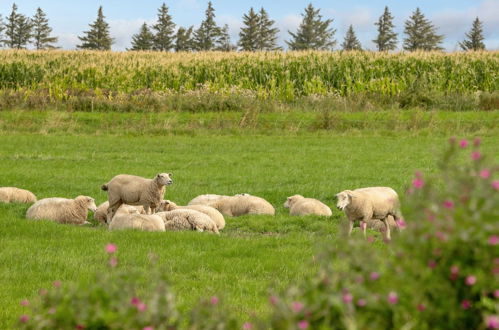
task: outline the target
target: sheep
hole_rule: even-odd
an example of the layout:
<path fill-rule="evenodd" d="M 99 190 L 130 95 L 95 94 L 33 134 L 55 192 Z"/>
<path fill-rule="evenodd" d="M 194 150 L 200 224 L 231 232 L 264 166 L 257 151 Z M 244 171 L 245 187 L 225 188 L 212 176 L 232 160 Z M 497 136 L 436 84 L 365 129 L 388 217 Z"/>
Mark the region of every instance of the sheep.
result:
<path fill-rule="evenodd" d="M 260 214 L 275 215 L 275 210 L 273 206 L 268 202 L 264 199 L 256 196 L 246 195 L 241 195 L 237 196 L 230 196 L 222 198 L 207 205 L 215 208 L 223 214 L 229 216 L 238 216 L 248 214 Z"/>
<path fill-rule="evenodd" d="M 118 209 L 122 204 L 137 205 L 143 206 L 145 213 L 148 214 L 154 213 L 159 204 L 164 198 L 165 186 L 172 184 L 171 173 L 161 173 L 156 175 L 153 179 L 148 179 L 137 176 L 123 174 L 115 176 L 112 180 L 100 187 L 101 189 L 108 192 L 108 197 L 109 205 L 107 213 L 107 222 L 109 223 Z"/>
<path fill-rule="evenodd" d="M 109 225 L 109 230 L 116 230 L 133 229 L 145 231 L 165 231 L 165 224 L 162 218 L 155 214 L 151 215 L 139 214 L 138 213 L 132 214 L 128 214 L 122 213 L 118 211 L 114 217 Z"/>
<path fill-rule="evenodd" d="M 207 205 L 222 198 L 231 196 L 226 195 L 206 194 L 204 195 L 200 195 L 191 200 L 187 205 Z M 243 193 L 234 195 L 235 196 L 250 196 L 250 195 L 246 193 Z"/>
<path fill-rule="evenodd" d="M 346 190 L 336 194 L 338 209 L 343 210 L 349 220 L 349 235 L 351 234 L 355 220 L 359 220 L 365 236 L 367 224 L 372 219 L 379 219 L 383 221 L 386 229 L 384 233 L 386 241 L 391 240 L 390 229 L 387 217 L 392 215 L 396 222 L 401 218 L 399 198 L 397 194 L 392 188 L 386 187 L 371 187 L 367 188 L 362 188 L 354 190 Z"/>
<path fill-rule="evenodd" d="M 386 229 L 385 225 L 383 221 L 384 220 L 376 219 L 371 219 L 371 220 L 367 222 L 367 228 L 381 232 L 384 232 Z M 398 228 L 400 229 L 397 225 L 393 216 L 390 215 L 387 217 L 387 221 L 389 225 L 391 230 L 394 228 Z"/>
<path fill-rule="evenodd" d="M 177 209 L 189 209 L 198 211 L 207 215 L 214 221 L 220 231 L 225 227 L 225 220 L 223 216 L 219 211 L 212 207 L 204 205 L 195 205 L 179 206 L 172 202 L 168 200 L 164 200 L 160 205 L 158 209 L 160 211 L 169 211 Z"/>
<path fill-rule="evenodd" d="M 37 201 L 36 196 L 30 191 L 14 187 L 0 187 L 0 202 L 9 203 L 33 203 Z"/>
<path fill-rule="evenodd" d="M 95 212 L 97 208 L 94 199 L 88 196 L 79 196 L 74 199 L 58 198 L 47 198 L 38 201 L 27 210 L 26 216 L 27 218 L 36 220 L 43 219 L 53 220 L 60 223 L 75 224 L 81 225 L 88 223 L 86 220 L 87 218 L 88 210 Z"/>
<path fill-rule="evenodd" d="M 94 212 L 94 219 L 100 222 L 101 223 L 106 223 L 107 219 L 107 211 L 109 206 L 109 202 L 107 201 L 98 206 L 96 212 Z M 136 213 L 145 214 L 145 212 L 142 206 L 133 206 L 125 204 L 122 204 L 118 209 L 116 212 L 115 216 L 118 214 L 131 214 Z"/>
<path fill-rule="evenodd" d="M 332 212 L 330 208 L 326 205 L 318 200 L 311 198 L 306 198 L 301 195 L 295 195 L 287 198 L 284 207 L 290 209 L 290 215 L 310 215 L 312 214 L 322 216 L 331 216 Z"/>
<path fill-rule="evenodd" d="M 209 216 L 205 214 L 195 210 L 185 209 L 178 209 L 170 211 L 155 213 L 159 216 L 164 220 L 166 230 L 178 231 L 179 230 L 196 230 L 201 232 L 206 231 L 213 232 L 219 235 L 219 231 L 216 224 Z"/>

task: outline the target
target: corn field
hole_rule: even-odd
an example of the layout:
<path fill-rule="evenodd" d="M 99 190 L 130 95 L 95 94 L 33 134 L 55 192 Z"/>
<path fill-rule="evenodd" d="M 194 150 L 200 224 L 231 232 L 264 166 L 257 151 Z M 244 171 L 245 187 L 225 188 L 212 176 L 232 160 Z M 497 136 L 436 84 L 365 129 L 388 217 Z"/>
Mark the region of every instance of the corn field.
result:
<path fill-rule="evenodd" d="M 493 92 L 499 90 L 499 52 L 453 53 L 412 53 L 344 52 L 231 53 L 214 52 L 204 53 L 110 52 L 56 51 L 20 51 L 2 50 L 0 54 L 0 90 L 32 92 L 45 91 L 52 100 L 63 100 L 90 92 L 93 96 L 108 98 L 147 91 L 153 93 L 183 93 L 202 89 L 214 93 L 248 94 L 261 99 L 273 99 L 283 101 L 292 101 L 302 96 L 321 95 L 353 96 L 359 94 L 378 94 L 392 96 L 414 89 L 430 90 L 444 94 L 469 94 L 479 91 Z"/>

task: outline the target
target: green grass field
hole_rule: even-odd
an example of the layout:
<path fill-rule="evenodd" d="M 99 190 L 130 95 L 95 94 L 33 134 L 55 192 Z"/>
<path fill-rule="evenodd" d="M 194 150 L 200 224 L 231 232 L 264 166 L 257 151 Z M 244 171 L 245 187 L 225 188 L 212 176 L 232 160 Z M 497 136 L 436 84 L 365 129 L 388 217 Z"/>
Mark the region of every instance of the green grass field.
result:
<path fill-rule="evenodd" d="M 74 197 L 81 194 L 93 196 L 99 204 L 108 196 L 98 188 L 116 174 L 125 173 L 151 177 L 158 172 L 172 172 L 175 183 L 166 193 L 166 197 L 182 205 L 202 193 L 232 194 L 245 192 L 266 198 L 276 207 L 277 216 L 248 216 L 227 219 L 227 226 L 220 236 L 190 232 L 173 233 L 111 232 L 102 227 L 76 227 L 48 222 L 32 222 L 23 218 L 28 205 L 0 204 L 0 282 L 2 286 L 0 293 L 0 329 L 10 328 L 22 312 L 19 301 L 34 297 L 40 288 L 48 288 L 55 279 L 62 282 L 89 281 L 95 273 L 106 271 L 105 243 L 114 242 L 118 247 L 119 267 L 148 270 L 150 252 L 158 257 L 159 262 L 167 273 L 181 309 L 186 311 L 201 298 L 216 294 L 222 296 L 243 320 L 251 312 L 266 316 L 268 288 L 281 288 L 310 274 L 316 269 L 313 258 L 320 243 L 334 244 L 344 218 L 335 208 L 330 219 L 315 217 L 292 218 L 282 206 L 287 196 L 298 193 L 319 199 L 332 206 L 334 193 L 344 189 L 378 185 L 390 186 L 403 193 L 417 168 L 432 173 L 435 169 L 436 153 L 443 148 L 450 134 L 472 136 L 479 134 L 483 136 L 484 151 L 497 157 L 499 138 L 496 133 L 497 114 L 487 118 L 493 121 L 490 130 L 455 127 L 452 133 L 432 134 L 402 131 L 392 135 L 366 129 L 350 135 L 325 131 L 314 133 L 303 131 L 298 135 L 285 131 L 274 131 L 266 135 L 253 133 L 218 135 L 201 131 L 195 134 L 173 135 L 148 134 L 133 136 L 118 129 L 105 133 L 89 134 L 85 129 L 68 132 L 63 129 L 54 129 L 54 135 L 31 128 L 34 133 L 23 133 L 22 127 L 9 126 L 23 115 L 3 113 L 0 140 L 0 160 L 1 186 L 17 186 L 31 190 L 39 197 Z M 64 127 L 64 117 L 55 127 Z"/>

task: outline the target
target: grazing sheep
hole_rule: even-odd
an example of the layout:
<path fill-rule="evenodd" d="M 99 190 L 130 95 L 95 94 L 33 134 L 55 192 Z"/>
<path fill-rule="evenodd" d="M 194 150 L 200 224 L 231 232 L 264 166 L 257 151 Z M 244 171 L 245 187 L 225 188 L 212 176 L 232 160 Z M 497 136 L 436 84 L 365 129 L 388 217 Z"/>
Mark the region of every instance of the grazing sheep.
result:
<path fill-rule="evenodd" d="M 85 224 L 87 218 L 88 210 L 95 212 L 97 208 L 93 198 L 86 196 L 79 196 L 74 199 L 58 198 L 47 198 L 38 201 L 27 210 L 26 217 L 29 219 L 44 219 L 53 220 L 60 223 L 77 224 Z"/>
<path fill-rule="evenodd" d="M 114 217 L 109 225 L 109 230 L 117 230 L 132 229 L 146 231 L 165 231 L 165 224 L 162 218 L 155 214 L 151 215 L 139 214 L 137 213 L 133 214 L 129 214 L 121 213 L 118 211 Z"/>
<path fill-rule="evenodd" d="M 156 175 L 153 179 L 148 179 L 137 176 L 121 174 L 116 176 L 110 181 L 101 187 L 101 189 L 108 192 L 108 197 L 109 205 L 107 213 L 107 222 L 109 223 L 118 209 L 122 204 L 137 205 L 143 206 L 145 213 L 148 214 L 154 213 L 156 209 L 164 198 L 165 186 L 172 184 L 171 173 L 161 173 Z"/>
<path fill-rule="evenodd" d="M 287 198 L 284 207 L 290 209 L 290 215 L 297 215 L 299 216 L 304 215 L 308 215 L 331 216 L 332 212 L 328 206 L 316 199 L 310 198 L 306 198 L 300 195 L 295 195 Z"/>
<path fill-rule="evenodd" d="M 136 213 L 145 214 L 145 212 L 142 206 L 133 206 L 125 204 L 122 204 L 118 209 L 116 212 L 115 216 L 118 214 L 131 214 Z M 96 212 L 94 212 L 94 219 L 102 223 L 106 223 L 107 219 L 107 211 L 109 206 L 109 202 L 107 201 L 98 206 Z"/>
<path fill-rule="evenodd" d="M 207 215 L 214 221 L 220 231 L 225 227 L 225 220 L 223 216 L 219 211 L 212 207 L 204 205 L 195 205 L 179 206 L 172 202 L 168 200 L 164 200 L 159 206 L 158 211 L 171 211 L 177 209 L 189 209 L 198 211 Z"/>
<path fill-rule="evenodd" d="M 231 197 L 227 195 L 206 194 L 204 195 L 200 195 L 191 200 L 187 205 L 209 205 L 209 204 L 218 200 L 225 197 Z M 243 193 L 234 195 L 235 196 L 250 196 L 250 195 L 246 193 Z"/>
<path fill-rule="evenodd" d="M 0 187 L 0 202 L 9 203 L 33 203 L 37 201 L 36 196 L 30 191 L 14 187 Z"/>
<path fill-rule="evenodd" d="M 399 198 L 397 194 L 392 188 L 386 187 L 372 187 L 368 188 L 362 188 L 354 190 L 346 190 L 336 194 L 338 210 L 344 210 L 349 220 L 349 234 L 351 234 L 355 220 L 361 220 L 361 225 L 365 236 L 367 224 L 372 219 L 381 219 L 384 223 L 386 229 L 384 233 L 386 240 L 391 240 L 390 229 L 387 217 L 391 215 L 396 221 L 401 218 Z"/>
<path fill-rule="evenodd" d="M 196 230 L 201 232 L 206 231 L 213 232 L 219 235 L 219 231 L 216 224 L 209 216 L 205 214 L 195 210 L 185 209 L 177 209 L 177 210 L 155 213 L 159 216 L 164 220 L 166 230 L 176 231 L 183 230 Z"/>
<path fill-rule="evenodd" d="M 215 208 L 223 214 L 229 216 L 238 216 L 248 214 L 259 214 L 261 215 L 266 214 L 271 215 L 275 215 L 275 210 L 273 206 L 268 202 L 264 199 L 256 196 L 246 195 L 238 195 L 234 196 L 230 196 L 222 198 L 207 205 Z"/>
<path fill-rule="evenodd" d="M 376 219 L 371 219 L 371 220 L 367 222 L 367 228 L 381 232 L 384 232 L 386 229 L 385 225 L 383 221 L 384 220 Z M 393 216 L 390 215 L 387 217 L 387 221 L 389 225 L 391 230 L 398 227 Z"/>

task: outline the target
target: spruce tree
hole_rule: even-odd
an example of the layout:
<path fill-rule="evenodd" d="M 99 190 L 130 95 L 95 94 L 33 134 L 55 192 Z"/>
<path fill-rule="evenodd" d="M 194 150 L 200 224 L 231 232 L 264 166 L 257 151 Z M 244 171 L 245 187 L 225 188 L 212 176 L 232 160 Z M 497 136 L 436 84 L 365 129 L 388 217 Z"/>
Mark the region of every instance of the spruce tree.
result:
<path fill-rule="evenodd" d="M 178 52 L 182 52 L 191 51 L 195 49 L 195 47 L 194 42 L 192 38 L 193 30 L 193 26 L 192 26 L 187 29 L 186 29 L 180 26 L 177 32 L 176 37 L 175 51 Z"/>
<path fill-rule="evenodd" d="M 394 27 L 393 21 L 394 17 L 391 14 L 387 6 L 386 6 L 383 14 L 375 24 L 378 28 L 378 34 L 377 39 L 373 40 L 377 47 L 379 51 L 388 51 L 396 49 L 397 43 L 397 34 L 393 31 Z"/>
<path fill-rule="evenodd" d="M 90 30 L 84 32 L 85 36 L 78 36 L 82 44 L 76 47 L 80 49 L 103 50 L 110 50 L 114 39 L 110 37 L 109 28 L 109 24 L 105 21 L 105 17 L 103 14 L 102 6 L 100 6 L 98 10 L 98 15 L 96 20 L 91 24 L 89 24 Z"/>
<path fill-rule="evenodd" d="M 33 26 L 33 37 L 34 45 L 37 50 L 44 49 L 52 49 L 57 48 L 52 44 L 58 41 L 58 37 L 51 37 L 52 29 L 49 25 L 45 14 L 41 8 L 37 8 L 36 13 L 32 20 Z"/>
<path fill-rule="evenodd" d="M 322 15 L 320 15 L 320 9 L 315 9 L 312 4 L 309 4 L 302 15 L 303 19 L 296 33 L 288 32 L 292 37 L 292 40 L 286 42 L 291 50 L 306 50 L 310 49 L 319 50 L 330 50 L 335 46 L 336 42 L 333 38 L 336 31 L 329 26 L 333 21 L 332 19 L 322 20 Z"/>
<path fill-rule="evenodd" d="M 175 24 L 173 23 L 171 15 L 169 15 L 168 11 L 169 9 L 164 2 L 158 11 L 158 18 L 157 23 L 152 27 L 156 32 L 154 38 L 154 49 L 160 51 L 170 51 L 174 46 L 174 36 Z"/>
<path fill-rule="evenodd" d="M 404 49 L 409 51 L 426 50 L 424 51 L 443 50 L 440 46 L 444 36 L 436 34 L 436 29 L 430 21 L 425 18 L 425 17 L 418 7 L 410 18 L 405 23 L 405 29 L 404 31 L 407 36 L 404 40 Z"/>
<path fill-rule="evenodd" d="M 30 41 L 32 37 L 32 24 L 30 19 L 24 15 L 17 13 L 18 6 L 14 3 L 12 7 L 12 11 L 7 20 L 6 29 L 4 42 L 8 47 L 18 49 L 24 49 Z"/>
<path fill-rule="evenodd" d="M 356 36 L 355 32 L 352 25 L 350 25 L 345 37 L 344 41 L 342 45 L 343 50 L 349 51 L 356 50 L 362 50 L 362 48 L 360 42 Z"/>
<path fill-rule="evenodd" d="M 239 34 L 240 38 L 238 44 L 240 48 L 244 51 L 254 51 L 258 50 L 258 42 L 260 37 L 260 29 L 259 24 L 260 18 L 259 16 L 252 7 L 249 12 L 243 16 L 243 21 L 244 27 L 242 27 Z"/>
<path fill-rule="evenodd" d="M 144 22 L 141 28 L 139 33 L 132 36 L 132 47 L 128 50 L 135 51 L 143 51 L 152 50 L 154 46 L 154 36 L 153 34 L 150 30 L 147 24 Z"/>
<path fill-rule="evenodd" d="M 462 42 L 459 43 L 460 47 L 465 51 L 470 50 L 476 51 L 485 49 L 485 45 L 483 42 L 484 39 L 482 22 L 477 17 L 474 21 L 470 32 L 466 34 L 466 39 Z"/>
<path fill-rule="evenodd" d="M 221 28 L 220 36 L 217 42 L 217 45 L 216 50 L 229 52 L 234 50 L 238 48 L 237 47 L 231 44 L 230 36 L 229 32 L 229 28 L 227 24 L 226 23 L 222 29 Z"/>
<path fill-rule="evenodd" d="M 260 10 L 258 17 L 258 24 L 259 36 L 257 40 L 257 49 L 264 51 L 279 50 L 283 48 L 277 46 L 277 42 L 279 30 L 278 28 L 274 27 L 275 21 L 270 19 L 263 7 Z"/>
<path fill-rule="evenodd" d="M 205 12 L 205 20 L 203 20 L 200 26 L 194 33 L 194 37 L 196 48 L 196 50 L 203 51 L 209 51 L 215 49 L 217 45 L 218 41 L 221 36 L 221 29 L 216 25 L 214 9 L 211 2 L 212 1 L 208 2 L 208 7 Z"/>

